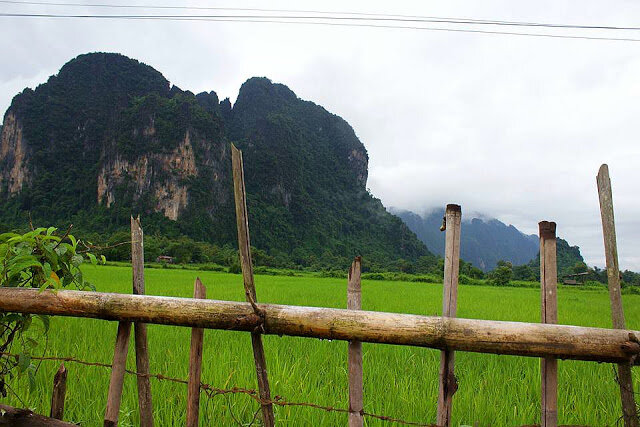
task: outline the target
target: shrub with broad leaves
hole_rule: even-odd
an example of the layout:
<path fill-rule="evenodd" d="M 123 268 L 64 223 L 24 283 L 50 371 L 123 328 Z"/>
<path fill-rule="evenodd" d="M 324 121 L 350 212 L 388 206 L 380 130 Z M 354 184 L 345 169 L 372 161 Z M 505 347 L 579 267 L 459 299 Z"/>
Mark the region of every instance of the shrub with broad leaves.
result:
<path fill-rule="evenodd" d="M 84 279 L 80 266 L 84 263 L 96 264 L 105 262 L 104 255 L 99 259 L 90 252 L 90 247 L 81 242 L 67 232 L 61 235 L 55 227 L 33 229 L 25 234 L 13 233 L 0 234 L 0 287 L 27 288 L 36 288 L 42 291 L 48 290 L 55 291 L 64 288 L 74 288 L 80 290 L 95 290 L 94 286 Z M 27 375 L 31 389 L 35 384 L 36 367 L 31 359 L 32 353 L 46 337 L 49 329 L 49 316 L 0 312 L 0 395 L 6 398 L 9 387 L 7 382 L 17 375 Z"/>

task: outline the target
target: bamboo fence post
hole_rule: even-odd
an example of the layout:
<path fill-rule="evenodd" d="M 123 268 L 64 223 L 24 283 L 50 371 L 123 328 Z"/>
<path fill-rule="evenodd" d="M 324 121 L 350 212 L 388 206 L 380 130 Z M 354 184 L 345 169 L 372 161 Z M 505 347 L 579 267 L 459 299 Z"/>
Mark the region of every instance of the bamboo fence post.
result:
<path fill-rule="evenodd" d="M 620 287 L 620 275 L 618 259 L 611 183 L 607 164 L 602 164 L 597 175 L 597 183 L 603 231 L 608 283 L 612 314 L 612 321 L 614 329 L 626 329 Z M 636 427 L 640 425 L 634 396 L 631 365 L 627 363 L 618 365 L 618 382 L 620 388 L 624 423 L 625 427 Z"/>
<path fill-rule="evenodd" d="M 117 426 L 126 365 L 130 334 L 131 322 L 125 321 L 120 321 L 118 325 L 110 382 L 109 386 L 107 404 L 104 422 L 104 427 L 110 427 Z"/>
<path fill-rule="evenodd" d="M 454 204 L 447 204 L 445 214 L 445 226 L 446 232 L 443 295 L 443 317 L 456 317 L 459 268 L 460 248 L 461 214 L 461 206 Z M 458 387 L 457 380 L 454 373 L 454 366 L 455 358 L 453 350 L 446 349 L 441 352 L 441 359 L 439 375 L 439 392 L 437 408 L 437 425 L 446 427 L 450 425 L 452 409 L 452 399 Z"/>
<path fill-rule="evenodd" d="M 556 248 L 556 226 L 555 222 L 541 221 L 539 225 L 540 247 L 540 273 L 541 295 L 541 322 L 554 324 L 558 323 L 557 308 L 557 271 Z M 557 408 L 557 359 L 550 357 L 541 358 L 541 427 L 557 427 Z"/>
<path fill-rule="evenodd" d="M 51 400 L 50 417 L 59 420 L 63 420 L 66 388 L 67 371 L 63 362 L 60 366 L 54 377 L 53 391 Z"/>
<path fill-rule="evenodd" d="M 202 366 L 203 340 L 204 328 L 192 328 L 191 335 L 191 340 L 189 366 L 186 427 L 197 427 L 199 424 L 199 411 L 200 389 Z M 198 277 L 194 284 L 194 294 L 193 298 L 202 299 L 206 299 L 206 289 Z"/>
<path fill-rule="evenodd" d="M 265 356 L 261 333 L 264 328 L 265 313 L 256 306 L 257 301 L 253 273 L 248 222 L 248 216 L 246 204 L 246 195 L 242 156 L 242 152 L 231 144 L 235 204 L 238 236 L 238 243 L 246 298 L 251 304 L 255 314 L 261 319 L 261 323 L 251 334 L 251 338 L 262 410 L 263 422 L 266 427 L 272 427 L 275 423 Z"/>
<path fill-rule="evenodd" d="M 349 395 L 349 427 L 363 427 L 363 417 L 361 413 L 363 409 L 363 377 L 362 354 L 362 343 L 359 341 L 349 341 L 348 348 Z M 354 260 L 350 268 L 348 276 L 347 303 L 347 308 L 351 310 L 361 310 L 361 259 L 358 255 Z"/>
<path fill-rule="evenodd" d="M 147 331 L 147 324 L 136 322 L 134 326 L 135 345 L 136 365 L 138 373 L 148 375 L 146 376 L 137 376 L 138 399 L 140 415 L 140 427 L 153 427 L 153 421 L 152 398 L 150 380 L 149 375 L 149 361 Z M 145 295 L 144 269 L 144 238 L 139 215 L 136 219 L 131 215 L 131 251 L 133 282 L 133 293 L 137 295 Z"/>

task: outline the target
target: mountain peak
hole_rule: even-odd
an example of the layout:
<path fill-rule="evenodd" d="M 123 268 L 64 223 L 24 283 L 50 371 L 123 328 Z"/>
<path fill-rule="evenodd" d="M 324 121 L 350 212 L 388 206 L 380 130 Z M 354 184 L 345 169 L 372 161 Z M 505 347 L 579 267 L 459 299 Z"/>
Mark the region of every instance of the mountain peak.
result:
<path fill-rule="evenodd" d="M 124 91 L 136 94 L 155 92 L 166 94 L 170 87 L 169 83 L 160 72 L 145 64 L 117 53 L 96 52 L 80 55 L 67 63 L 62 67 L 57 75 L 50 78 L 73 88 L 91 88 L 95 91 L 104 91 L 117 92 Z"/>
<path fill-rule="evenodd" d="M 480 218 L 474 217 L 469 221 L 463 219 L 461 233 L 461 258 L 486 271 L 494 269 L 498 260 L 505 260 L 511 262 L 515 265 L 527 264 L 537 253 L 538 243 L 522 233 L 512 225 L 507 225 L 496 219 L 480 215 Z M 439 231 L 444 213 L 444 209 L 437 209 L 426 215 L 421 216 L 408 211 L 397 213 L 400 217 L 427 247 L 436 254 L 444 255 L 444 244 L 445 234 Z"/>
<path fill-rule="evenodd" d="M 64 225 L 73 220 L 75 228 L 103 234 L 127 228 L 130 213 L 143 213 L 152 232 L 225 244 L 235 244 L 229 142 L 235 142 L 243 151 L 248 206 L 252 225 L 252 244 L 275 256 L 308 265 L 318 259 L 331 260 L 333 266 L 349 264 L 354 255 L 365 255 L 371 264 L 386 265 L 400 258 L 414 260 L 429 252 L 410 230 L 366 191 L 368 156 L 365 148 L 347 122 L 310 101 L 301 100 L 288 87 L 262 77 L 251 78 L 242 85 L 235 106 L 212 91 L 197 94 L 172 86 L 157 70 L 125 56 L 111 53 L 94 53 L 77 56 L 37 89 L 20 94 L 9 109 L 0 134 L 0 220 L 13 227 L 23 225 L 28 210 L 35 221 Z"/>

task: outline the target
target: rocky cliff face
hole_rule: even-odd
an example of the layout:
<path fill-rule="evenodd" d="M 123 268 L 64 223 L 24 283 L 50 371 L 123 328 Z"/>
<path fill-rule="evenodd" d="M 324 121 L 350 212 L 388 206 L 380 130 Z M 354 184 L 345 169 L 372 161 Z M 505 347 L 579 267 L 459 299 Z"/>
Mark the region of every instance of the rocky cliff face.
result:
<path fill-rule="evenodd" d="M 362 254 L 361 246 L 385 246 L 378 253 L 411 259 L 428 252 L 398 219 L 392 216 L 366 192 L 368 154 L 347 122 L 312 102 L 301 100 L 287 87 L 264 78 L 252 78 L 243 84 L 234 107 L 227 99 L 220 102 L 214 91 L 196 95 L 170 85 L 158 71 L 118 54 L 84 54 L 68 63 L 46 83 L 17 95 L 5 116 L 0 139 L 0 196 L 4 209 L 0 221 L 20 225 L 19 213 L 29 211 L 37 221 L 84 224 L 96 231 L 106 223 L 110 229 L 125 228 L 130 213 L 139 213 L 154 219 L 158 232 L 188 235 L 196 239 L 232 244 L 235 234 L 229 146 L 232 141 L 243 150 L 253 245 L 287 253 L 297 248 L 310 252 L 334 251 L 341 254 Z"/>
<path fill-rule="evenodd" d="M 124 185 L 131 184 L 134 202 L 138 202 L 144 195 L 150 195 L 155 201 L 154 210 L 161 212 L 168 218 L 172 220 L 177 220 L 181 211 L 188 205 L 188 195 L 187 178 L 199 176 L 189 130 L 187 131 L 184 138 L 176 148 L 167 153 L 146 153 L 138 157 L 133 161 L 129 161 L 115 152 L 115 157 L 106 159 L 103 163 L 97 178 L 97 202 L 109 208 L 116 202 L 115 190 Z M 148 137 L 155 135 L 155 129 L 151 127 L 144 130 L 144 135 Z"/>
<path fill-rule="evenodd" d="M 357 179 L 357 182 L 361 187 L 366 188 L 366 186 L 368 175 L 368 157 L 366 151 L 353 148 L 348 156 L 348 159 L 351 167 L 354 171 Z"/>
<path fill-rule="evenodd" d="M 14 113 L 8 113 L 5 118 L 0 135 L 0 187 L 10 194 L 15 194 L 21 191 L 24 184 L 29 184 L 29 178 L 27 160 L 27 145 L 24 140 L 22 126 L 16 117 Z"/>

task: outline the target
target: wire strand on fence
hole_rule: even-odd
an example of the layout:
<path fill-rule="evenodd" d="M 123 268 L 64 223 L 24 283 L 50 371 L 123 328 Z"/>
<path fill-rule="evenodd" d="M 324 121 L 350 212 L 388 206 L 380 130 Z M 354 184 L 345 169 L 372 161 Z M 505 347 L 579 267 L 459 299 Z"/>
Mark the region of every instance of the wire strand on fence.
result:
<path fill-rule="evenodd" d="M 227 389 L 218 388 L 206 383 L 200 382 L 200 389 L 206 394 L 208 398 L 213 398 L 220 395 L 239 394 L 247 395 L 261 405 L 269 403 L 283 407 L 288 406 L 308 407 L 323 410 L 328 412 L 349 413 L 349 409 L 322 405 L 306 402 L 293 402 L 285 400 L 282 396 L 277 395 L 269 401 L 265 402 L 261 399 L 257 390 L 239 387 L 235 387 Z M 51 361 L 75 363 L 87 366 L 101 367 L 111 369 L 113 365 L 99 362 L 90 362 L 72 357 L 52 356 L 32 356 L 31 359 L 43 361 Z M 398 418 L 361 411 L 362 416 L 409 426 L 432 427 L 438 427 L 434 424 L 426 424 L 403 420 Z M 189 381 L 182 379 L 168 376 L 161 374 L 143 374 L 126 368 L 125 373 L 132 375 L 153 378 L 162 381 L 167 381 L 186 385 Z M 4 352 L 0 352 L 0 356 L 18 358 L 17 354 Z M 255 415 L 249 426 L 255 421 L 256 417 Z M 241 425 L 243 424 L 235 420 Z"/>
<path fill-rule="evenodd" d="M 618 370 L 616 369 L 616 365 L 611 365 L 612 368 L 615 382 L 620 386 L 624 388 L 629 391 L 630 391 L 631 394 L 635 396 L 640 395 L 640 392 L 636 392 L 632 389 L 627 388 L 620 380 L 618 374 Z M 620 425 L 623 421 L 624 415 L 619 417 L 616 421 L 616 425 Z M 636 413 L 640 418 L 640 405 L 636 405 Z M 630 334 L 630 338 L 633 335 L 633 339 L 637 340 L 637 338 L 632 334 Z"/>

